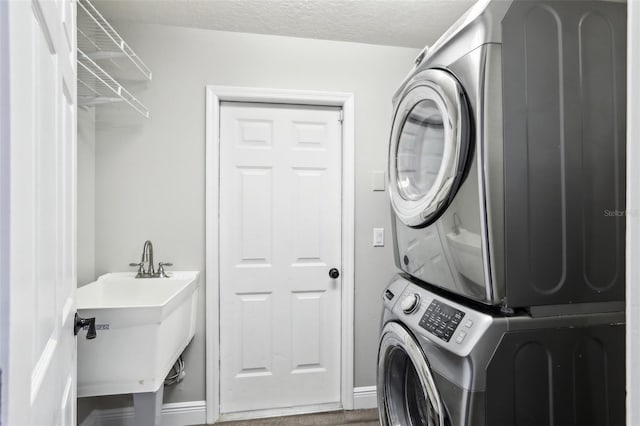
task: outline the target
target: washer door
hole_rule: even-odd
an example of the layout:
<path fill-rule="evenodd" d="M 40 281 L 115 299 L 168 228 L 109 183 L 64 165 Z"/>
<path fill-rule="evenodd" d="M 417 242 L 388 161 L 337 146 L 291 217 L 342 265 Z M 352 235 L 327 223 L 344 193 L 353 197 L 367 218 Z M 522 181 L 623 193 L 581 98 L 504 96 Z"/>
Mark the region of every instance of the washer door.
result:
<path fill-rule="evenodd" d="M 463 90 L 455 77 L 446 71 L 438 69 L 429 69 L 417 75 L 414 83 L 409 86 L 396 110 L 390 139 L 389 160 L 390 194 L 392 204 L 398 218 L 405 224 L 411 227 L 424 227 L 436 220 L 452 200 L 460 185 L 466 165 L 470 144 L 470 120 L 467 103 Z"/>
<path fill-rule="evenodd" d="M 429 366 L 421 349 L 414 339 L 404 327 L 397 323 L 388 323 L 383 330 L 379 348 L 377 383 L 380 420 L 383 426 L 391 425 L 396 426 L 441 426 L 445 424 L 443 407 Z"/>

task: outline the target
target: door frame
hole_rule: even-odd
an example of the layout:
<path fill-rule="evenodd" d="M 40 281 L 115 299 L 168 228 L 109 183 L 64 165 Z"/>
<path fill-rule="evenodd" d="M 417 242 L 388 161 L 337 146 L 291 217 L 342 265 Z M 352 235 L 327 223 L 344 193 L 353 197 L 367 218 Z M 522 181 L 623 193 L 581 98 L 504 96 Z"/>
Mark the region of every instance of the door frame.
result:
<path fill-rule="evenodd" d="M 354 345 L 355 198 L 355 101 L 353 93 L 239 87 L 206 85 L 206 145 L 205 162 L 206 166 L 205 263 L 205 314 L 206 414 L 207 423 L 214 423 L 220 418 L 220 367 L 219 290 L 220 286 L 219 265 L 219 178 L 220 114 L 221 102 L 225 101 L 341 107 L 343 113 L 342 130 L 342 262 L 341 381 L 341 401 L 343 409 L 353 409 Z"/>

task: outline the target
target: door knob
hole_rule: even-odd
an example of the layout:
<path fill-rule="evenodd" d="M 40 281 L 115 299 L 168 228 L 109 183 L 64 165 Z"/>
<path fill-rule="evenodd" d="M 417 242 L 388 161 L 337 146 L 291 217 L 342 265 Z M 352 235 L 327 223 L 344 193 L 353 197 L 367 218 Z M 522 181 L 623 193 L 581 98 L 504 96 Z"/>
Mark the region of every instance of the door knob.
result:
<path fill-rule="evenodd" d="M 329 272 L 329 274 L 330 278 L 335 279 L 337 279 L 340 275 L 340 273 L 338 269 L 336 268 L 331 268 Z"/>
<path fill-rule="evenodd" d="M 74 322 L 75 320 L 74 329 L 74 335 L 78 336 L 77 335 L 80 329 L 84 328 L 86 326 L 88 327 L 86 335 L 86 339 L 92 339 L 96 338 L 95 318 L 80 318 L 76 312 Z"/>

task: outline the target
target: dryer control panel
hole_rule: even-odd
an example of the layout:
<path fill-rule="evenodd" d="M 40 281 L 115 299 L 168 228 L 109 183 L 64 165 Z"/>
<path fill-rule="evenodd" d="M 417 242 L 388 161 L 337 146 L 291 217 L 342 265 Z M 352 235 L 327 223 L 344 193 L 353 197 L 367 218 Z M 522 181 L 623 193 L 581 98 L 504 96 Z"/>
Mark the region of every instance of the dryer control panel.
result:
<path fill-rule="evenodd" d="M 455 331 L 465 315 L 463 311 L 454 308 L 434 298 L 428 306 L 419 323 L 420 326 L 445 342 L 449 342 Z"/>

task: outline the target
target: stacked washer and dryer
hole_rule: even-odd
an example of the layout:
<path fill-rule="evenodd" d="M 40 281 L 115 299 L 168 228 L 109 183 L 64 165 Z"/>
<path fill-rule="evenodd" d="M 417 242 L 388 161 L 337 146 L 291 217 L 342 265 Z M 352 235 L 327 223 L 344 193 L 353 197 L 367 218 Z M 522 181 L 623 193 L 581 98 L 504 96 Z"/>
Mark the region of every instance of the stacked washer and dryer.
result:
<path fill-rule="evenodd" d="M 394 117 L 389 150 L 389 178 L 396 263 L 401 271 L 386 289 L 378 361 L 378 394 L 382 425 L 476 426 L 623 425 L 625 420 L 625 344 L 624 340 L 625 254 L 626 3 L 606 1 L 557 1 L 499 0 L 478 2 L 429 49 L 425 49 L 394 98 Z"/>

